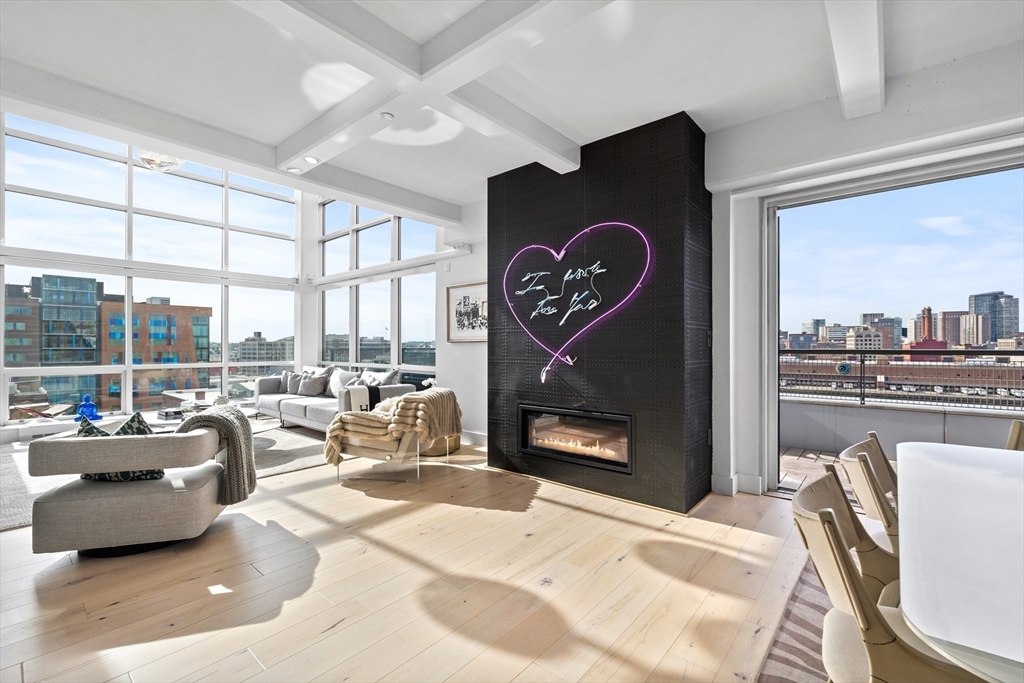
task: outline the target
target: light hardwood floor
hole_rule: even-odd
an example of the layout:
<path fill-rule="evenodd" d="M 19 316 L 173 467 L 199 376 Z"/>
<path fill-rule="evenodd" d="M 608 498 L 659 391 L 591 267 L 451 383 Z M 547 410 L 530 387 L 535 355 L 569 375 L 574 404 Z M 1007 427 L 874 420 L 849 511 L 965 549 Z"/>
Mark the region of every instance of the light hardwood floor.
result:
<path fill-rule="evenodd" d="M 793 531 L 788 502 L 775 498 L 710 496 L 689 517 L 475 466 L 481 457 L 464 448 L 455 466 L 425 465 L 420 482 L 336 481 L 334 468 L 320 467 L 263 479 L 251 499 L 228 509 L 202 537 L 144 555 L 109 559 L 80 558 L 76 553 L 32 555 L 29 528 L 0 533 L 0 682 L 17 681 L 671 681 L 754 680 L 807 554 Z M 365 460 L 345 462 L 342 475 L 368 468 Z"/>

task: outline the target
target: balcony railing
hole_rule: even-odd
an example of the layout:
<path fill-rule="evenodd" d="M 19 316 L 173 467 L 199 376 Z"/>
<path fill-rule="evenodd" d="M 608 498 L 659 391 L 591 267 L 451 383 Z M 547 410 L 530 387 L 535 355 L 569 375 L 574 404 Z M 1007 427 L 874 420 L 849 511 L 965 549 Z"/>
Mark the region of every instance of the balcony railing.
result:
<path fill-rule="evenodd" d="M 779 349 L 779 395 L 787 397 L 847 400 L 861 404 L 876 403 L 909 404 L 928 406 L 950 406 L 991 410 L 1024 411 L 1024 350 L 838 350 L 832 351 Z"/>

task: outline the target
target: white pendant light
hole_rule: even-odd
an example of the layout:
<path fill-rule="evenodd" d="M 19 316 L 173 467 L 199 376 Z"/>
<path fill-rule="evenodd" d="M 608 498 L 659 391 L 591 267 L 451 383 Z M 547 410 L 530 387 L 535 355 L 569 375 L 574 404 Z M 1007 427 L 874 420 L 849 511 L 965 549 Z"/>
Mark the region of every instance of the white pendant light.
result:
<path fill-rule="evenodd" d="M 159 172 L 165 172 L 177 170 L 185 163 L 185 160 L 165 154 L 139 149 L 139 159 L 143 165 L 152 170 Z"/>

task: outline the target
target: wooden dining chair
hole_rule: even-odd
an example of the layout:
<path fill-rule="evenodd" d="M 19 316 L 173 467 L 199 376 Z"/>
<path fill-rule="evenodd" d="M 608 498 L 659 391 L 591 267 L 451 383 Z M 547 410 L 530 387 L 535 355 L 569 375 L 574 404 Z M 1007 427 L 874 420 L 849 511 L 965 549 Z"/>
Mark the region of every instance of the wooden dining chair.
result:
<path fill-rule="evenodd" d="M 1011 423 L 1011 427 L 1006 446 L 1006 450 L 1013 450 L 1024 451 L 1024 420 L 1015 420 Z"/>
<path fill-rule="evenodd" d="M 874 602 L 895 608 L 899 603 L 899 561 L 897 557 L 878 545 L 861 523 L 844 491 L 835 465 L 825 465 L 826 475 L 802 487 L 793 497 L 792 506 L 797 528 L 802 531 L 802 519 L 816 518 L 818 509 L 833 508 L 842 521 L 844 536 L 849 543 L 848 549 L 856 551 L 860 564 L 859 573 Z"/>
<path fill-rule="evenodd" d="M 898 540 L 899 534 L 897 510 L 885 494 L 893 492 L 895 501 L 895 474 L 883 452 L 874 432 L 869 432 L 869 438 L 842 451 L 839 460 L 856 496 L 858 502 L 868 518 L 881 522 L 883 530 L 870 534 L 878 544 L 898 556 Z"/>
<path fill-rule="evenodd" d="M 822 662 L 832 683 L 892 683 L 898 681 L 912 683 L 978 682 L 983 680 L 965 670 L 939 658 L 938 653 L 912 631 L 899 608 L 882 604 L 876 600 L 877 574 L 888 571 L 889 560 L 878 561 L 887 555 L 871 555 L 876 551 L 884 553 L 858 526 L 856 516 L 849 507 L 834 466 L 827 466 L 828 471 L 825 476 L 803 488 L 793 498 L 794 521 L 809 552 L 814 567 L 834 606 L 824 617 L 822 641 Z M 869 549 L 863 556 L 858 550 L 859 569 L 850 551 L 859 547 Z"/>

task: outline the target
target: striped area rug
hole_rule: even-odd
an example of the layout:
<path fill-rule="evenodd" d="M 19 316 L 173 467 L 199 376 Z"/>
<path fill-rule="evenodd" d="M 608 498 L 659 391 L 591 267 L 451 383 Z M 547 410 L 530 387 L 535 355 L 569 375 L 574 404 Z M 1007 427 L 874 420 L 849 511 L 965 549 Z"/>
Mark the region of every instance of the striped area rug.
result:
<path fill-rule="evenodd" d="M 811 565 L 808 561 L 786 606 L 784 614 L 758 679 L 759 683 L 823 683 L 828 678 L 822 662 L 822 626 L 825 615 L 832 605 Z"/>

